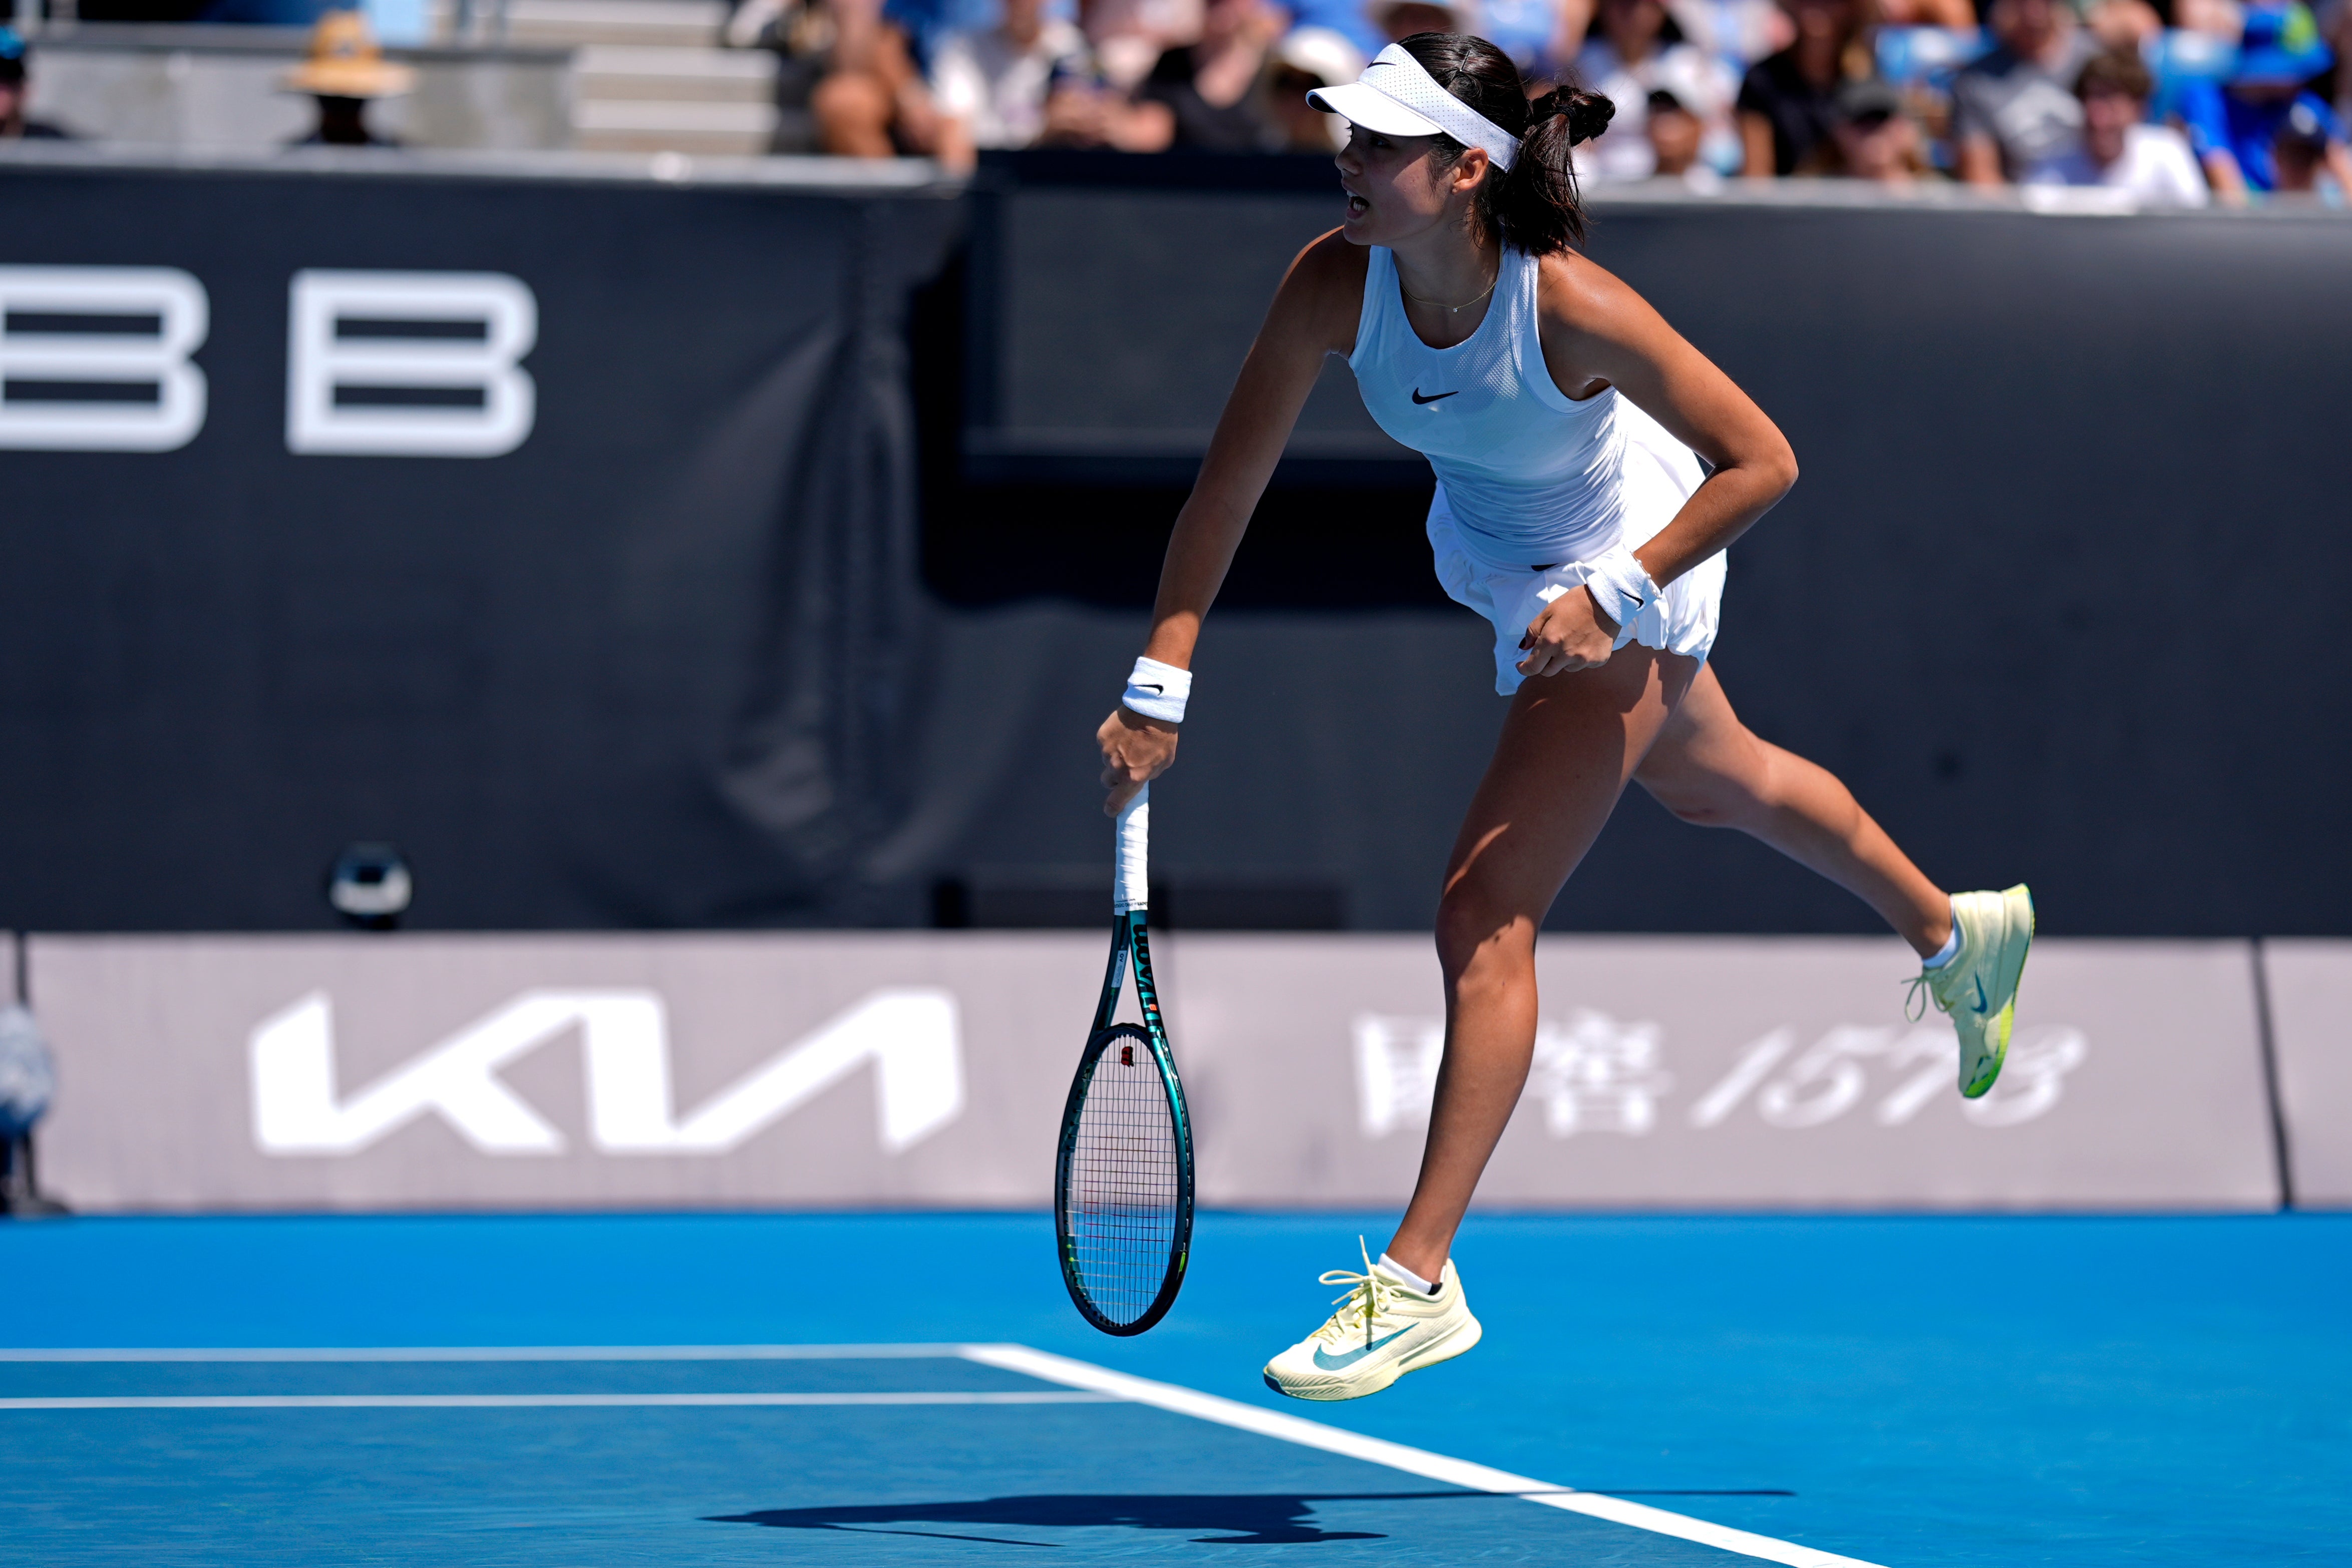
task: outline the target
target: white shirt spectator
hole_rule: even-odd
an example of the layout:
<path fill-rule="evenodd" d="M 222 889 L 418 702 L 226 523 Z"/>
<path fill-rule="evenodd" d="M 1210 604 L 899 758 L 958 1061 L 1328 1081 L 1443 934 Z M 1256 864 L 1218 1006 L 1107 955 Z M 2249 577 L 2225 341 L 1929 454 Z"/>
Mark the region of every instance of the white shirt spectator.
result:
<path fill-rule="evenodd" d="M 1015 41 L 1004 27 L 950 35 L 939 47 L 932 69 L 932 87 L 940 110 L 965 121 L 976 147 L 987 149 L 1023 148 L 1033 144 L 1044 130 L 1045 106 L 1056 66 L 1083 61 L 1087 47 L 1078 29 L 1066 21 L 1047 20 L 1026 47 Z"/>
<path fill-rule="evenodd" d="M 1601 183 L 1647 179 L 1655 170 L 1655 156 L 1646 135 L 1648 95 L 1654 90 L 1667 90 L 1700 120 L 1703 130 L 1700 161 L 1717 168 L 1737 168 L 1740 159 L 1738 135 L 1731 115 L 1740 82 L 1726 62 L 1686 42 L 1659 47 L 1636 65 L 1628 66 L 1606 40 L 1594 37 L 1579 54 L 1574 73 L 1579 82 L 1612 99 L 1615 110 L 1605 135 L 1574 151 L 1579 173 Z"/>
<path fill-rule="evenodd" d="M 2130 193 L 2143 206 L 2202 207 L 2210 204 L 2210 193 L 2185 137 L 2172 127 L 2144 124 L 2128 128 L 2122 156 L 2103 169 L 2094 162 L 2087 151 L 2080 147 L 2043 165 L 2029 177 L 2028 183 L 2105 187 Z"/>

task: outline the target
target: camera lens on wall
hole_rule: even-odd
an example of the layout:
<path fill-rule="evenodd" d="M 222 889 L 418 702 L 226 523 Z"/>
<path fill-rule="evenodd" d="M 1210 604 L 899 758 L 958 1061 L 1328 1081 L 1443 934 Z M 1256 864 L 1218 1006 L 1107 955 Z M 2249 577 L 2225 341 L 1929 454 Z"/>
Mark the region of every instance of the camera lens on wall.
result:
<path fill-rule="evenodd" d="M 406 862 L 394 845 L 364 842 L 349 845 L 336 861 L 330 875 L 327 894 L 329 904 L 351 924 L 370 930 L 394 930 L 411 903 L 414 883 Z"/>

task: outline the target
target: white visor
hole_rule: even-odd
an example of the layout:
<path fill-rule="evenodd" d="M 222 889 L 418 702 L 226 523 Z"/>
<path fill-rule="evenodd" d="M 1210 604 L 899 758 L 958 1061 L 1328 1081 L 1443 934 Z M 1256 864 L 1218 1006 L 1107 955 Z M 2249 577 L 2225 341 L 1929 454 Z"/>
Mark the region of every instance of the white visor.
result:
<path fill-rule="evenodd" d="M 1497 167 L 1508 172 L 1516 157 L 1518 141 L 1438 85 L 1401 45 L 1391 44 L 1378 55 L 1353 83 L 1316 89 L 1306 95 L 1309 104 L 1377 133 L 1394 136 L 1449 135 L 1464 145 L 1484 148 Z"/>

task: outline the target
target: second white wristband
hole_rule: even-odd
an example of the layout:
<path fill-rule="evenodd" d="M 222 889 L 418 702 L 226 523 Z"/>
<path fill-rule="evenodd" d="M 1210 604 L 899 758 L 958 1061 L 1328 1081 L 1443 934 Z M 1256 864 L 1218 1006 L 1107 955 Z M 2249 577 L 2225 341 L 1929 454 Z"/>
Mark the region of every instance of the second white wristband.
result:
<path fill-rule="evenodd" d="M 1593 595 L 1600 609 L 1622 629 L 1630 629 L 1643 612 L 1657 601 L 1663 591 L 1629 549 L 1620 543 L 1588 562 L 1580 563 L 1583 571 L 1583 583 Z"/>
<path fill-rule="evenodd" d="M 1139 715 L 1171 724 L 1182 723 L 1192 685 L 1191 671 L 1146 657 L 1139 657 L 1129 676 L 1122 705 Z"/>

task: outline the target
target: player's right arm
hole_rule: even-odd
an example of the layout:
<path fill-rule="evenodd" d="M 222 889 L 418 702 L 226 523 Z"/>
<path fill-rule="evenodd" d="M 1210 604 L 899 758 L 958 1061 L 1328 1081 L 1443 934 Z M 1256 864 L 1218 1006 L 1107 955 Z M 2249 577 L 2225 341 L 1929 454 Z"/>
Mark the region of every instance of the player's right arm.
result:
<path fill-rule="evenodd" d="M 1361 303 L 1367 256 L 1334 230 L 1307 246 L 1291 264 L 1229 396 L 1190 497 L 1180 513 L 1165 557 L 1145 656 L 1189 670 L 1201 627 L 1328 353 L 1351 354 Z M 1120 705 L 1098 728 L 1108 812 L 1115 815 L 1142 785 L 1167 769 L 1176 752 L 1178 727 L 1136 714 Z"/>

